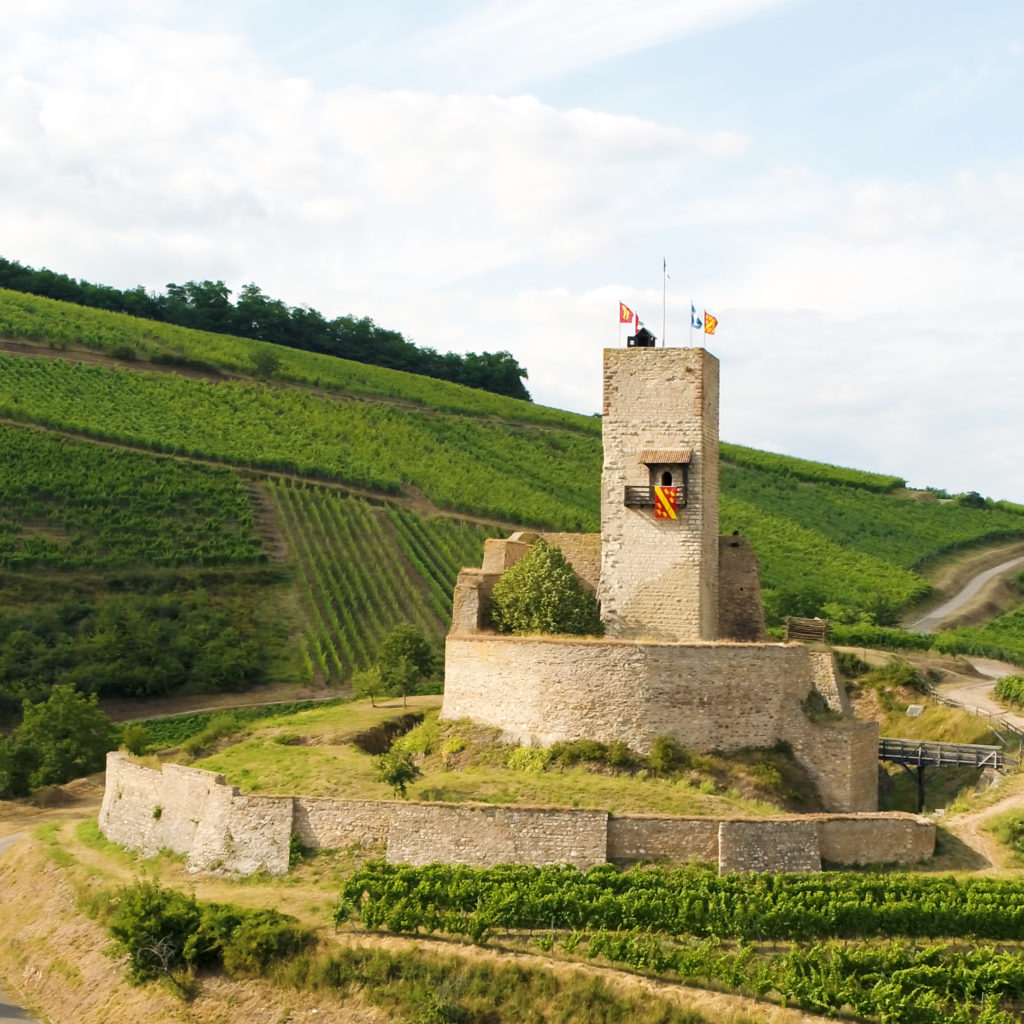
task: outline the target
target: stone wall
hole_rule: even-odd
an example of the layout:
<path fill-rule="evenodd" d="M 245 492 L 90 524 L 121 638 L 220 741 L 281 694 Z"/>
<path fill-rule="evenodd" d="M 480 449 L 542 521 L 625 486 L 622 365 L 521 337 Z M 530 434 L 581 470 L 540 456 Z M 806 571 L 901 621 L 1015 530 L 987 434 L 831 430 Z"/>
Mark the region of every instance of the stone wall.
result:
<path fill-rule="evenodd" d="M 719 537 L 718 638 L 752 642 L 767 641 L 758 566 L 755 554 L 747 538 L 736 535 Z"/>
<path fill-rule="evenodd" d="M 382 804 L 377 801 L 338 800 L 329 798 L 300 797 L 294 797 L 292 828 L 303 846 L 310 849 L 340 849 L 358 845 L 364 849 L 384 845 L 387 841 L 390 825 L 390 815 L 384 812 Z"/>
<path fill-rule="evenodd" d="M 822 860 L 837 865 L 861 865 L 883 863 L 915 864 L 931 859 L 935 851 L 936 830 L 933 823 L 918 815 L 894 813 L 885 815 L 857 814 L 837 816 L 815 816 L 819 824 L 819 846 Z"/>
<path fill-rule="evenodd" d="M 278 875 L 287 871 L 291 834 L 310 849 L 383 847 L 391 863 L 462 863 L 485 866 L 501 863 L 570 863 L 582 868 L 608 861 L 623 864 L 641 861 L 718 862 L 723 870 L 811 870 L 822 859 L 834 864 L 890 862 L 909 864 L 929 858 L 934 850 L 935 825 L 920 817 L 904 814 L 813 815 L 742 821 L 650 815 L 610 815 L 604 810 L 493 805 L 353 801 L 303 797 L 242 795 L 215 773 L 169 763 L 159 770 L 143 767 L 121 752 L 108 754 L 106 788 L 98 824 L 107 838 L 149 856 L 165 848 L 186 856 L 189 870 L 220 870 L 245 875 L 262 869 Z"/>
<path fill-rule="evenodd" d="M 763 820 L 737 820 L 720 822 L 718 833 L 718 864 L 720 875 L 746 871 L 763 872 L 813 872 L 822 869 L 816 822 L 790 819 L 785 821 Z"/>
<path fill-rule="evenodd" d="M 608 813 L 604 811 L 560 808 L 536 808 L 502 805 L 396 803 L 392 807 L 386 858 L 391 862 L 423 865 L 435 862 L 489 866 L 509 862 L 542 865 L 567 863 L 582 869 L 606 862 Z"/>
<path fill-rule="evenodd" d="M 446 680 L 441 719 L 467 719 L 501 729 L 506 738 L 525 745 L 549 745 L 557 741 L 587 738 L 607 743 L 618 739 L 639 752 L 647 751 L 655 735 L 670 735 L 684 747 L 700 752 L 726 752 L 789 741 L 796 757 L 814 779 L 829 811 L 871 811 L 877 807 L 877 726 L 848 720 L 815 724 L 805 712 L 804 703 L 826 670 L 814 652 L 799 644 L 690 643 L 641 643 L 618 639 L 449 635 L 446 648 Z"/>
<path fill-rule="evenodd" d="M 242 874 L 263 870 L 277 874 L 287 870 L 293 811 L 291 797 L 242 796 L 218 774 L 175 764 L 164 764 L 159 771 L 142 767 L 118 751 L 108 754 L 105 793 L 99 816 L 99 827 L 106 837 L 151 857 L 164 848 L 186 856 L 189 870 L 210 870 L 219 867 Z"/>
<path fill-rule="evenodd" d="M 689 861 L 715 862 L 718 858 L 718 821 L 710 818 L 683 818 L 666 815 L 611 815 L 608 822 L 607 860 L 613 863 L 627 864 L 645 861 L 665 860 L 676 863 L 685 863 Z"/>
<path fill-rule="evenodd" d="M 604 350 L 603 453 L 601 530 L 602 562 L 599 595 L 608 635 L 629 638 L 644 636 L 664 640 L 714 639 L 717 635 L 718 589 L 718 361 L 703 349 L 637 348 Z M 675 519 L 655 519 L 652 508 L 627 507 L 624 503 L 625 486 L 651 486 L 650 470 L 640 457 L 644 449 L 688 450 L 686 504 Z"/>

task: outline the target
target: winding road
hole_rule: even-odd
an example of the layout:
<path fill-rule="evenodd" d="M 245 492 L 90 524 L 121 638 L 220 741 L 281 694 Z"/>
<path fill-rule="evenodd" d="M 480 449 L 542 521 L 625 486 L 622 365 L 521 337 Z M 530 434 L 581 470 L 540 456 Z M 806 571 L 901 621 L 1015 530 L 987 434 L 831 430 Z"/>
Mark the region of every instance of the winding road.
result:
<path fill-rule="evenodd" d="M 981 591 L 989 582 L 1012 569 L 1024 563 L 1024 556 L 1018 556 L 982 572 L 974 577 L 956 594 L 922 618 L 906 627 L 910 631 L 921 633 L 929 633 L 936 632 L 944 621 L 965 608 Z"/>

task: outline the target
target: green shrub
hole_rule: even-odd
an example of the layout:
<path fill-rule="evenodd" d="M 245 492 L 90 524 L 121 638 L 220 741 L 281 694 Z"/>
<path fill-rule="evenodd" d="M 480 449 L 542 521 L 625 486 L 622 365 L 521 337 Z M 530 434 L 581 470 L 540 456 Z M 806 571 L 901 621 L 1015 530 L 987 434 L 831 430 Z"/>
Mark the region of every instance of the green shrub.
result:
<path fill-rule="evenodd" d="M 580 739 L 581 740 L 555 742 L 549 749 L 549 753 L 551 760 L 566 766 L 570 766 L 584 761 L 603 762 L 607 760 L 608 748 L 602 743 L 594 740 Z"/>
<path fill-rule="evenodd" d="M 521 560 L 505 571 L 494 586 L 491 602 L 491 620 L 500 632 L 518 634 L 548 634 L 603 635 L 603 624 L 600 619 L 596 599 L 586 592 L 559 548 L 542 540 L 534 544 Z"/>
<path fill-rule="evenodd" d="M 1024 703 L 1024 675 L 1007 675 L 998 680 L 993 691 L 997 699 L 1006 701 L 1019 707 Z"/>
<path fill-rule="evenodd" d="M 225 970 L 231 975 L 243 977 L 254 977 L 265 973 L 268 967 L 279 961 L 296 954 L 310 944 L 311 937 L 308 931 L 300 927 L 294 919 L 270 908 L 244 911 L 240 921 L 221 942 L 221 957 Z"/>
<path fill-rule="evenodd" d="M 748 770 L 750 775 L 766 788 L 770 790 L 776 790 L 782 783 L 782 776 L 778 767 L 773 763 L 766 761 L 759 761 L 751 765 Z"/>
<path fill-rule="evenodd" d="M 144 725 L 133 723 L 124 727 L 121 739 L 122 746 L 130 753 L 136 756 L 141 756 L 146 753 L 149 745 L 148 735 Z"/>
<path fill-rule="evenodd" d="M 636 759 L 633 753 L 627 745 L 621 741 L 613 741 L 608 745 L 607 752 L 607 763 L 613 767 L 620 768 L 625 768 L 630 766 L 635 763 Z"/>
<path fill-rule="evenodd" d="M 834 651 L 838 668 L 842 676 L 847 679 L 856 679 L 868 672 L 871 666 L 851 651 Z"/>
<path fill-rule="evenodd" d="M 545 769 L 552 759 L 551 751 L 545 748 L 531 747 L 519 747 L 510 753 L 506 761 L 506 766 L 513 770 L 539 773 Z"/>
<path fill-rule="evenodd" d="M 217 741 L 238 732 L 240 724 L 238 718 L 233 714 L 218 714 L 211 718 L 201 732 L 185 741 L 182 748 L 187 754 L 196 755 Z"/>
<path fill-rule="evenodd" d="M 198 932 L 202 916 L 194 898 L 173 889 L 165 888 L 154 882 L 140 882 L 120 890 L 116 899 L 116 907 L 109 929 L 116 951 L 128 955 L 128 979 L 135 984 L 165 976 L 187 965 L 185 950 L 188 940 Z"/>
<path fill-rule="evenodd" d="M 873 668 L 861 678 L 862 685 L 877 687 L 881 686 L 890 687 L 900 686 L 909 688 L 923 694 L 928 693 L 928 685 L 918 670 L 908 663 L 896 658 L 892 658 L 884 665 Z"/>
<path fill-rule="evenodd" d="M 650 770 L 658 775 L 668 775 L 686 766 L 687 762 L 686 754 L 674 739 L 668 736 L 661 735 L 654 738 L 647 758 L 647 763 Z"/>
<path fill-rule="evenodd" d="M 1008 846 L 1019 856 L 1024 855 L 1024 811 L 1012 810 L 998 816 L 986 826 L 994 834 L 998 841 Z"/>

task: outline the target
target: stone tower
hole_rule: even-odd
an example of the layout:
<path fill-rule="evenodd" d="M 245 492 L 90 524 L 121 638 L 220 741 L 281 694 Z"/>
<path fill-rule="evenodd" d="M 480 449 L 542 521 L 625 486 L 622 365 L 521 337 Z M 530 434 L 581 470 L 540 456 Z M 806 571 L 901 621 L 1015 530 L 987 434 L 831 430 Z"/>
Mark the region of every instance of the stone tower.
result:
<path fill-rule="evenodd" d="M 602 557 L 599 596 L 608 637 L 677 641 L 714 640 L 718 634 L 718 443 L 719 361 L 704 349 L 634 347 L 604 351 L 603 464 L 601 510 Z"/>

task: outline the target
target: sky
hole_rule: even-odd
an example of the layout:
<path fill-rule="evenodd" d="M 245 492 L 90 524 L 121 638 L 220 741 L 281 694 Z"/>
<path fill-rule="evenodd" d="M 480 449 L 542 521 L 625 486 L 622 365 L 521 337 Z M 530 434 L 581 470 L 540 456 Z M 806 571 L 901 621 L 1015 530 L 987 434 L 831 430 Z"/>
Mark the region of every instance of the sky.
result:
<path fill-rule="evenodd" d="M 704 345 L 722 361 L 721 436 L 734 443 L 905 477 L 910 483 L 1024 502 L 1024 130 L 1024 4 L 1011 0 L 476 0 L 0 0 L 0 256 L 98 283 L 160 291 L 170 282 L 222 280 L 235 291 L 253 281 L 272 297 L 333 316 L 363 316 L 437 351 L 509 351 L 529 372 L 528 386 L 536 402 L 589 414 L 600 410 L 602 349 L 626 344 L 618 303 L 637 311 L 662 344 Z M 720 320 L 714 337 L 691 330 L 691 304 Z"/>

